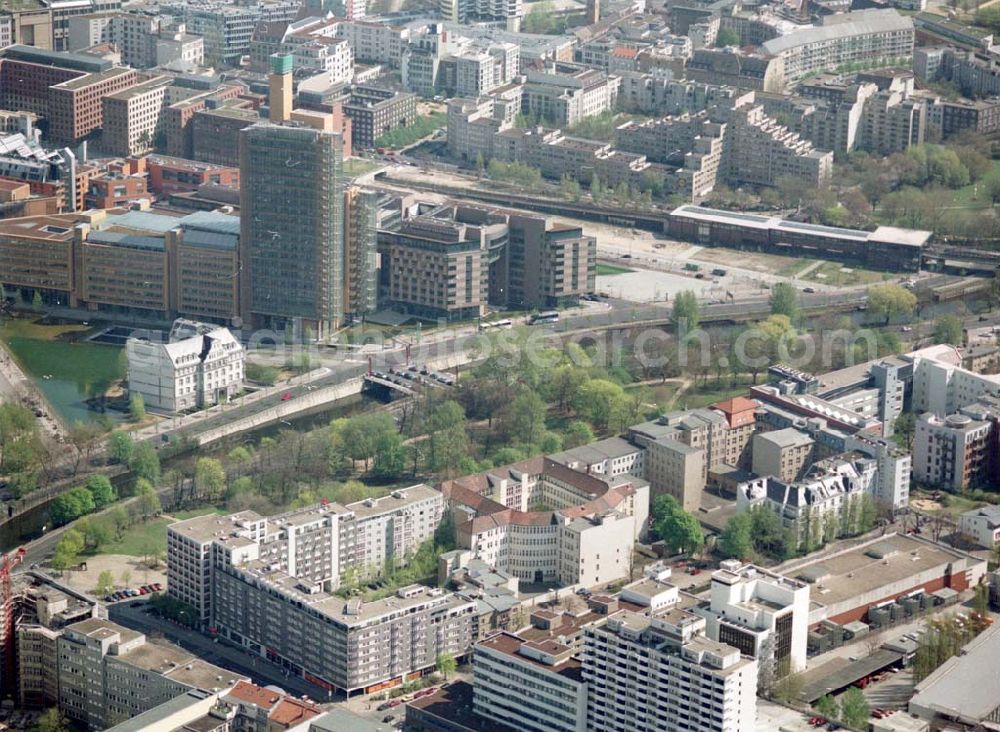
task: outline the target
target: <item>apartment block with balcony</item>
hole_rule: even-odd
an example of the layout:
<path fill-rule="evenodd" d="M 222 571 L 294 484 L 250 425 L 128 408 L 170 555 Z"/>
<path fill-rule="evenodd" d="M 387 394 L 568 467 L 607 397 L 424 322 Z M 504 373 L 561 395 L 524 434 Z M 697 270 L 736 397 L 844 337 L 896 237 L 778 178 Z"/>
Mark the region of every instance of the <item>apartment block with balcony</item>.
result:
<path fill-rule="evenodd" d="M 913 456 L 913 478 L 920 483 L 930 486 L 959 491 L 980 487 L 988 487 L 995 482 L 997 459 L 995 438 L 990 439 L 997 427 L 996 422 L 985 419 L 976 419 L 968 414 L 959 412 L 942 418 L 930 413 L 918 415 L 914 437 Z"/>
<path fill-rule="evenodd" d="M 709 640 L 705 635 L 706 621 L 680 605 L 641 613 L 626 609 L 610 616 L 605 624 L 584 629 L 582 659 L 584 680 L 587 686 L 587 731 L 610 732 L 627 729 L 637 732 L 741 732 L 754 726 L 756 711 L 757 663 L 732 646 Z"/>
<path fill-rule="evenodd" d="M 286 668 L 289 672 L 323 688 L 347 693 L 370 692 L 401 684 L 403 680 L 433 669 L 438 656 L 445 653 L 460 659 L 468 653 L 472 638 L 472 623 L 477 604 L 440 589 L 414 585 L 399 589 L 395 595 L 369 603 L 357 598 L 347 600 L 325 592 L 321 586 L 298 580 L 282 571 L 262 567 L 238 568 L 232 565 L 216 572 L 214 621 L 219 633 L 230 641 Z"/>
<path fill-rule="evenodd" d="M 371 499 L 344 506 L 337 504 L 318 505 L 266 518 L 248 510 L 225 517 L 200 517 L 171 524 L 168 528 L 167 588 L 171 595 L 195 607 L 202 625 L 207 627 L 213 615 L 213 582 L 218 570 L 257 562 L 259 566 L 279 568 L 301 581 L 336 589 L 347 572 L 360 578 L 378 575 L 388 564 L 400 564 L 434 533 L 442 518 L 443 499 L 440 493 L 426 486 L 418 485 L 396 491 L 379 499 Z"/>
<path fill-rule="evenodd" d="M 850 63 L 912 58 L 914 46 L 914 21 L 908 16 L 902 15 L 893 9 L 870 9 L 822 17 L 822 25 L 793 31 L 764 42 L 761 48 L 765 53 L 783 59 L 786 80 L 795 80 L 816 72 L 831 71 Z"/>
<path fill-rule="evenodd" d="M 487 638 L 474 646 L 473 665 L 473 711 L 480 717 L 508 727 L 539 732 L 585 732 L 587 707 L 586 685 L 583 680 L 581 663 L 573 647 L 553 640 L 525 640 L 511 633 L 502 632 Z"/>
<path fill-rule="evenodd" d="M 522 113 L 535 117 L 555 126 L 572 126 L 584 118 L 598 115 L 614 109 L 622 79 L 614 75 L 608 75 L 592 69 L 562 73 L 557 69 L 545 72 L 528 71 L 522 93 Z"/>

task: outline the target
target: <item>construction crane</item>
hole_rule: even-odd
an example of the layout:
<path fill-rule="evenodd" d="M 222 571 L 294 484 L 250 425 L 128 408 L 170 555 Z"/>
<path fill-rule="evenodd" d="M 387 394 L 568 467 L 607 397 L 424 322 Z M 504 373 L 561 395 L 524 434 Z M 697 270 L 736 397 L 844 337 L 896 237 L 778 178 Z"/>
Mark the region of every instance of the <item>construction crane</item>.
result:
<path fill-rule="evenodd" d="M 25 554 L 25 547 L 20 547 L 17 551 L 0 556 L 0 614 L 0 644 L 0 653 L 3 665 L 0 671 L 0 679 L 4 679 L 4 685 L 8 686 L 10 680 L 14 677 L 15 669 L 15 631 L 14 604 L 12 577 L 13 569 L 21 563 Z"/>

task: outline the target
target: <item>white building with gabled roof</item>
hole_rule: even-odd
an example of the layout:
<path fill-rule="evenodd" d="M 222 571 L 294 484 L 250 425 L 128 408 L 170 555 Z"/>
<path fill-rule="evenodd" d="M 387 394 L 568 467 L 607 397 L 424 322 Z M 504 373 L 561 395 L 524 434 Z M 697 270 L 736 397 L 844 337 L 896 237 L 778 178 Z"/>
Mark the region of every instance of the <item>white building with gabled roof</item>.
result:
<path fill-rule="evenodd" d="M 213 405 L 227 400 L 238 393 L 243 383 L 245 356 L 243 347 L 226 327 L 179 319 L 173 325 L 168 342 L 157 342 L 146 338 L 134 337 L 127 340 L 128 375 L 129 393 L 141 395 L 147 407 L 168 411 L 179 411 Z"/>

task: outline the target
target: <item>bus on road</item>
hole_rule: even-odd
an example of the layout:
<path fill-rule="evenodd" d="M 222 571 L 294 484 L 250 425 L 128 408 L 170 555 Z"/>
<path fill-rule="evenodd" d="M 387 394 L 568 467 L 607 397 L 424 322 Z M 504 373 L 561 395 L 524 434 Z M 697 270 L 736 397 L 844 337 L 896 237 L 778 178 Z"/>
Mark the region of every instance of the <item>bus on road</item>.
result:
<path fill-rule="evenodd" d="M 551 323 L 555 323 L 559 321 L 559 313 L 556 311 L 544 311 L 531 316 L 528 321 L 529 325 L 533 325 Z"/>

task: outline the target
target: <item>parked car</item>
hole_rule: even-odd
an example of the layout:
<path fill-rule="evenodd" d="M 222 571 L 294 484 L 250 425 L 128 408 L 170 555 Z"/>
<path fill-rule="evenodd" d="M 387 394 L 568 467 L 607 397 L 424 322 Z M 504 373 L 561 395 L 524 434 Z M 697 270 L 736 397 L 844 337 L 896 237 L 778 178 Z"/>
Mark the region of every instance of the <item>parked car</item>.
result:
<path fill-rule="evenodd" d="M 285 393 L 281 395 L 281 401 L 288 401 L 292 399 L 292 395 L 291 392 L 285 392 Z"/>
<path fill-rule="evenodd" d="M 804 293 L 811 294 L 816 293 L 816 289 L 813 287 L 804 287 L 803 290 Z"/>
<path fill-rule="evenodd" d="M 162 584 L 160 583 L 154 583 L 153 585 L 153 589 L 158 592 L 162 590 Z"/>

